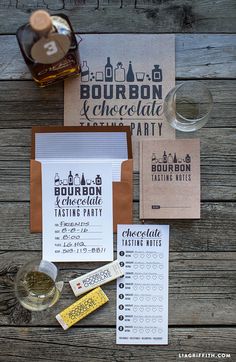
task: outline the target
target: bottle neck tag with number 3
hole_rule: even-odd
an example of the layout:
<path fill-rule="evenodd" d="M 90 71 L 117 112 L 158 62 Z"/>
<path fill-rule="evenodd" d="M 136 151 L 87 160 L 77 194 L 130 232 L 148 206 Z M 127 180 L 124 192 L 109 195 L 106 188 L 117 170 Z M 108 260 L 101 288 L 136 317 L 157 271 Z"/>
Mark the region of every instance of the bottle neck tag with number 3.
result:
<path fill-rule="evenodd" d="M 66 55 L 69 50 L 71 43 L 71 42 L 68 36 L 60 34 L 51 34 L 47 36 L 49 37 L 43 37 L 34 44 L 31 50 L 31 55 L 34 60 L 40 63 L 45 64 L 49 64 L 54 63 L 60 60 Z"/>

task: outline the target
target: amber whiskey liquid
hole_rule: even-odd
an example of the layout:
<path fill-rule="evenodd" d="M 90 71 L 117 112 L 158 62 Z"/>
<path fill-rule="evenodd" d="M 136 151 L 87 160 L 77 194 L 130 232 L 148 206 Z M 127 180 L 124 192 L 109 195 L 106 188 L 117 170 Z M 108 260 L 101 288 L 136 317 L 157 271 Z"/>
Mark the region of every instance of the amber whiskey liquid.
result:
<path fill-rule="evenodd" d="M 31 17 L 29 23 L 19 28 L 17 32 L 17 39 L 24 59 L 34 79 L 40 87 L 46 86 L 70 76 L 77 75 L 80 73 L 80 67 L 78 51 L 78 44 L 69 19 L 63 14 L 59 14 L 50 16 L 46 11 L 38 10 Z"/>
<path fill-rule="evenodd" d="M 17 298 L 23 307 L 29 310 L 34 311 L 41 311 L 46 309 L 54 305 L 58 300 L 61 294 L 63 286 L 63 281 L 59 279 L 58 268 L 53 263 L 43 260 L 37 259 L 31 261 L 26 264 L 18 271 L 15 282 L 15 290 Z"/>
<path fill-rule="evenodd" d="M 41 272 L 35 271 L 27 273 L 24 280 L 22 280 L 20 288 L 21 290 L 21 295 L 20 302 L 23 306 L 29 310 L 34 311 L 40 311 L 45 309 L 51 306 L 56 303 L 60 296 L 60 291 L 56 287 L 54 282 L 48 275 Z"/>

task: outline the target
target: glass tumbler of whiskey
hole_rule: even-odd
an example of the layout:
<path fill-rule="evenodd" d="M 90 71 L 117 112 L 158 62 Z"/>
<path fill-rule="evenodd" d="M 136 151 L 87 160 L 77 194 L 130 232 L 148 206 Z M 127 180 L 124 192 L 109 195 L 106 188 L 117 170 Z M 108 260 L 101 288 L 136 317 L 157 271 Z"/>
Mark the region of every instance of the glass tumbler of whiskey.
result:
<path fill-rule="evenodd" d="M 61 279 L 59 271 L 55 264 L 45 260 L 35 259 L 30 261 L 21 267 L 18 272 L 16 276 L 15 285 L 15 290 L 16 296 L 21 305 L 25 308 L 31 311 L 41 311 L 46 309 L 52 306 L 57 302 L 60 297 L 63 287 L 63 282 Z"/>
<path fill-rule="evenodd" d="M 44 87 L 55 82 L 80 73 L 80 66 L 77 40 L 68 17 L 63 14 L 50 15 L 46 10 L 38 10 L 33 12 L 28 23 L 19 28 L 16 35 L 23 57 L 33 77 L 33 78 L 40 87 Z"/>
<path fill-rule="evenodd" d="M 207 122 L 210 116 L 213 104 L 213 99 L 210 91 L 202 82 L 198 81 L 187 81 L 172 88 L 165 98 L 163 108 L 165 117 L 167 121 L 171 126 L 177 130 L 185 132 L 192 132 L 197 130 L 204 126 Z"/>

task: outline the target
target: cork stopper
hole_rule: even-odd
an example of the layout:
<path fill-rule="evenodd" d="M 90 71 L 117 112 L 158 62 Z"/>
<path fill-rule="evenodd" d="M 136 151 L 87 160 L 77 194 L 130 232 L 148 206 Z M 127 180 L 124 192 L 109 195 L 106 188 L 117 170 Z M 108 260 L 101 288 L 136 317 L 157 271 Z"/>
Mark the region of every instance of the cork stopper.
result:
<path fill-rule="evenodd" d="M 29 21 L 30 25 L 34 31 L 41 33 L 46 33 L 50 31 L 52 27 L 52 21 L 50 16 L 49 13 L 44 10 L 38 10 L 34 12 L 33 12 L 31 16 Z"/>

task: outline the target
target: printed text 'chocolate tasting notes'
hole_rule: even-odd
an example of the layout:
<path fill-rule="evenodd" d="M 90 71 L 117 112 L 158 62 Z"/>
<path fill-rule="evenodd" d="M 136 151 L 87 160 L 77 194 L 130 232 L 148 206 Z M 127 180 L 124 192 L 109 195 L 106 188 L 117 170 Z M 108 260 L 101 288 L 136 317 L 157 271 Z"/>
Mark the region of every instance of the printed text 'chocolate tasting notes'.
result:
<path fill-rule="evenodd" d="M 118 225 L 117 248 L 117 256 L 121 266 L 124 268 L 125 275 L 117 280 L 117 323 L 116 340 L 117 344 L 168 344 L 168 266 L 169 244 L 169 225 Z"/>
<path fill-rule="evenodd" d="M 163 140 L 157 141 L 147 140 L 140 142 L 140 219 L 195 219 L 200 218 L 200 139 L 179 139 L 177 140 Z"/>
<path fill-rule="evenodd" d="M 131 127 L 133 144 L 134 162 L 134 169 L 138 170 L 139 165 L 138 160 L 138 140 L 149 138 L 162 139 L 175 139 L 175 132 L 164 119 L 163 112 L 163 102 L 166 95 L 175 84 L 175 39 L 173 35 L 139 34 L 84 34 L 79 47 L 80 51 L 82 72 L 80 77 L 66 80 L 65 84 L 64 119 L 65 125 L 127 125 Z"/>

